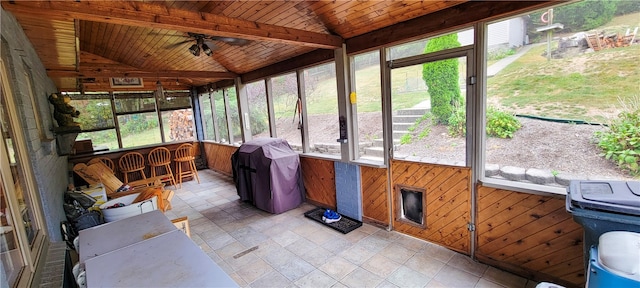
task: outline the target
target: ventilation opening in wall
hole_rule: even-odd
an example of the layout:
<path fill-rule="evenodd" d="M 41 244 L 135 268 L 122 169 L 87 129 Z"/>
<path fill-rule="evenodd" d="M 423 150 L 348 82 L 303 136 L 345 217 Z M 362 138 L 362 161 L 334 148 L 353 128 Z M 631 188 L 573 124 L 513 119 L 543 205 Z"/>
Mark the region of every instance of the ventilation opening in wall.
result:
<path fill-rule="evenodd" d="M 397 195 L 397 219 L 404 222 L 424 228 L 426 228 L 425 218 L 426 212 L 426 193 L 425 189 L 397 185 L 395 190 Z"/>

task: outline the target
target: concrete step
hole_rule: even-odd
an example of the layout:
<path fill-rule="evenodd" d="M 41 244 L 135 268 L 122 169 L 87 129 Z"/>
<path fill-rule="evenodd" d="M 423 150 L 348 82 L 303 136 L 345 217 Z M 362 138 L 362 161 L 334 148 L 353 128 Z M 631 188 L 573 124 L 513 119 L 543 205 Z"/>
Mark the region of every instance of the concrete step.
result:
<path fill-rule="evenodd" d="M 369 156 L 380 157 L 384 157 L 384 152 L 383 147 L 368 147 L 370 148 L 365 148 L 365 155 Z"/>
<path fill-rule="evenodd" d="M 382 147 L 384 146 L 383 143 L 384 142 L 383 139 L 374 139 L 373 142 L 373 147 Z M 400 144 L 400 140 L 398 139 L 394 139 L 393 141 L 394 145 L 398 145 Z"/>
<path fill-rule="evenodd" d="M 414 123 L 398 123 L 394 122 L 392 125 L 393 128 L 391 129 L 396 130 L 408 130 L 409 128 L 410 127 L 414 125 Z"/>
<path fill-rule="evenodd" d="M 401 109 L 396 111 L 396 115 L 417 115 L 421 116 L 425 114 L 431 110 L 428 108 L 408 108 L 406 109 Z"/>
<path fill-rule="evenodd" d="M 405 130 L 394 130 L 393 133 L 393 139 L 400 139 L 403 135 L 411 133 L 409 131 Z"/>
<path fill-rule="evenodd" d="M 414 123 L 423 116 L 421 115 L 397 115 L 392 117 L 392 123 Z"/>

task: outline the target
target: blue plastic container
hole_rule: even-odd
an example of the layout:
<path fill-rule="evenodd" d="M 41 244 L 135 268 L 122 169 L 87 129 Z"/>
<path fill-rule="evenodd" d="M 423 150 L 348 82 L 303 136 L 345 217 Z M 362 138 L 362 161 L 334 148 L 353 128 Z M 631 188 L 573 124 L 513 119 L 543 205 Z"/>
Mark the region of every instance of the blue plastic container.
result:
<path fill-rule="evenodd" d="M 589 270 L 588 268 L 587 281 L 586 288 L 640 288 L 640 282 L 627 278 L 621 276 L 613 273 L 604 268 L 598 261 L 598 250 L 595 246 L 590 249 Z"/>
<path fill-rule="evenodd" d="M 576 181 L 572 181 L 567 189 L 566 206 L 567 211 L 572 214 L 574 221 L 582 225 L 584 229 L 584 262 L 585 272 L 589 264 L 589 251 L 592 246 L 597 247 L 601 235 L 610 231 L 621 231 L 640 232 L 640 182 L 628 181 Z"/>

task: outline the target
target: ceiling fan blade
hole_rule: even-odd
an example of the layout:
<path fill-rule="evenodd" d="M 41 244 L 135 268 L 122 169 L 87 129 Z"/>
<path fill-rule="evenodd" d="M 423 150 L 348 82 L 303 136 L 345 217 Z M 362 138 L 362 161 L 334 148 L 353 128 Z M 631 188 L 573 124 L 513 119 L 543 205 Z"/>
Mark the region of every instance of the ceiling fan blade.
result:
<path fill-rule="evenodd" d="M 182 41 L 175 43 L 170 44 L 164 47 L 164 48 L 169 49 L 175 48 L 180 46 L 186 43 L 192 42 L 194 40 L 186 40 Z"/>
<path fill-rule="evenodd" d="M 246 39 L 229 37 L 211 36 L 210 39 L 213 40 L 224 42 L 230 45 L 237 46 L 242 46 L 247 45 L 250 41 Z"/>

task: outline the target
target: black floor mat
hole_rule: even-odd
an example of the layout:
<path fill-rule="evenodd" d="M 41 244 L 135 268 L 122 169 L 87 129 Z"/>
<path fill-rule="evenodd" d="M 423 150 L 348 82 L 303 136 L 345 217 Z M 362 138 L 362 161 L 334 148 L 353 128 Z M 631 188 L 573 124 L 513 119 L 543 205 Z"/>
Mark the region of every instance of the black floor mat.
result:
<path fill-rule="evenodd" d="M 356 229 L 357 228 L 362 226 L 362 222 L 348 217 L 343 215 L 340 216 L 342 217 L 339 221 L 331 223 L 325 223 L 322 219 L 325 209 L 321 208 L 315 208 L 305 213 L 304 212 L 305 217 L 312 219 L 334 229 L 342 233 L 346 234 Z"/>

